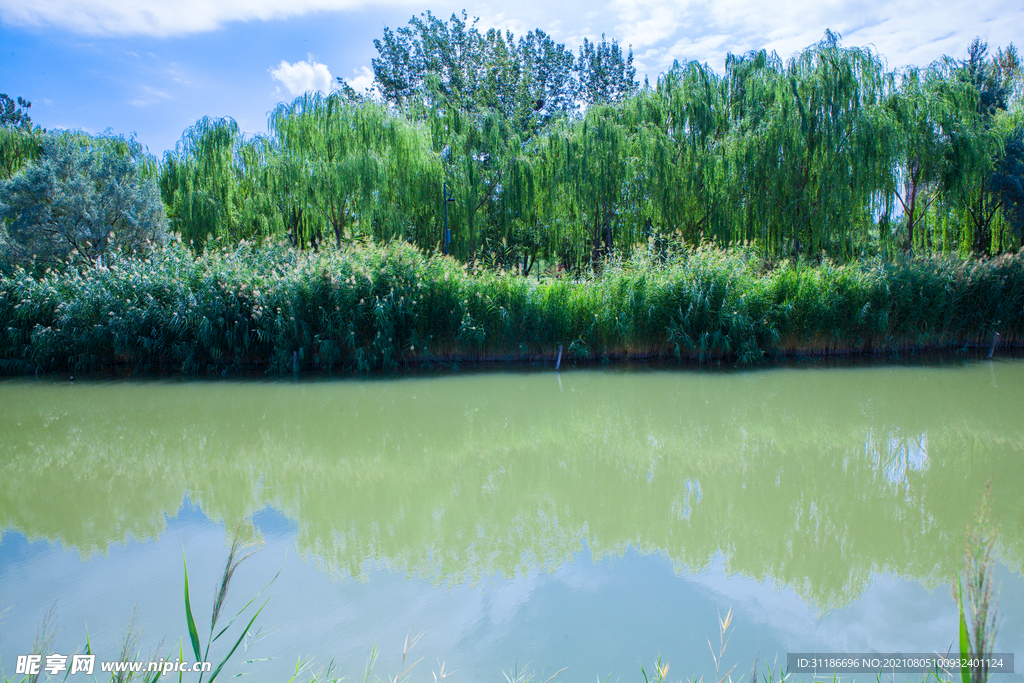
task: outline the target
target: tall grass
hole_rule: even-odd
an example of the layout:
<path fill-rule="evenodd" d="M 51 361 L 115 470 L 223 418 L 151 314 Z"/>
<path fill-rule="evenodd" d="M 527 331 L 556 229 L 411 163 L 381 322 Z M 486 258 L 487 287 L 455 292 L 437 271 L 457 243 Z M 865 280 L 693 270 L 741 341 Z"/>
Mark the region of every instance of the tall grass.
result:
<path fill-rule="evenodd" d="M 0 278 L 0 372 L 85 371 L 119 368 L 136 371 L 220 374 L 257 370 L 277 374 L 299 369 L 366 372 L 439 361 L 526 361 L 553 358 L 562 344 L 569 358 L 663 357 L 702 362 L 713 358 L 745 364 L 793 353 L 881 352 L 988 345 L 998 330 L 1002 346 L 1018 346 L 1024 338 L 1024 256 L 1008 255 L 989 260 L 962 261 L 940 258 L 807 266 L 786 262 L 769 270 L 753 253 L 702 248 L 665 254 L 643 249 L 586 279 L 526 279 L 509 273 L 468 269 L 445 257 L 427 257 L 405 243 L 303 254 L 278 243 L 217 248 L 213 243 L 199 256 L 180 243 L 167 246 L 145 258 L 116 258 L 105 267 L 32 274 L 19 270 Z"/>

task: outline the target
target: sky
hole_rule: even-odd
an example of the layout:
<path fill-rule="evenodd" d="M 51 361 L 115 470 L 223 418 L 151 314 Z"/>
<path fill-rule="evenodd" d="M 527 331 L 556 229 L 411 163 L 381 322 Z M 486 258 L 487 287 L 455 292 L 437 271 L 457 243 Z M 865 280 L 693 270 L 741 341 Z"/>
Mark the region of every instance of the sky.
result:
<path fill-rule="evenodd" d="M 233 117 L 247 134 L 266 132 L 268 114 L 278 105 L 308 90 L 329 90 L 339 76 L 360 90 L 372 83 L 371 60 L 377 55 L 373 43 L 385 28 L 405 25 L 412 16 L 428 10 L 443 18 L 465 9 L 481 29 L 496 27 L 520 35 L 538 27 L 575 50 L 584 38 L 599 39 L 603 34 L 633 48 L 639 80 L 645 75 L 653 82 L 676 61 L 703 61 L 721 74 L 727 54 L 766 48 L 785 58 L 823 38 L 826 28 L 840 34 L 844 46 L 870 46 L 883 56 L 891 68 L 926 64 L 945 55 L 963 58 L 973 37 L 980 36 L 993 49 L 1015 42 L 1024 48 L 1024 2 L 1009 0 L 901 0 L 892 4 L 857 0 L 695 0 L 668 2 L 653 0 L 592 0 L 432 3 L 422 0 L 389 0 L 375 4 L 352 0 L 50 0 L 0 0 L 0 92 L 30 100 L 32 121 L 48 129 L 77 129 L 92 133 L 134 134 L 157 157 L 174 148 L 185 129 L 203 117 Z"/>

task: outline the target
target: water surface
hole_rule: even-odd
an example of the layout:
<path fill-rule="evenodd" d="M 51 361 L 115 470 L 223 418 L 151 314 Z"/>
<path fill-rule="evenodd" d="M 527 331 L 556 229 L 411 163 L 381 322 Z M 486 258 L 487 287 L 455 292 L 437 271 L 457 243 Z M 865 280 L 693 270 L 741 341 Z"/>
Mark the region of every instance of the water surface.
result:
<path fill-rule="evenodd" d="M 125 620 L 137 604 L 144 648 L 184 638 L 182 551 L 187 557 L 201 633 L 232 534 L 260 535 L 266 546 L 239 568 L 230 595 L 237 610 L 281 569 L 247 658 L 274 658 L 239 667 L 263 680 L 285 680 L 300 656 L 338 662 L 349 677 L 358 676 L 374 643 L 381 652 L 378 675 L 398 673 L 405 633 L 425 632 L 413 655 L 421 681 L 443 660 L 457 680 L 504 680 L 500 672 L 526 665 L 544 677 L 568 665 L 561 680 L 639 680 L 660 653 L 676 678 L 715 674 L 708 638 L 718 647 L 718 617 L 733 608 L 735 627 L 723 667 L 747 674 L 758 651 L 763 664 L 792 651 L 932 651 L 949 647 L 958 627 L 948 582 L 962 559 L 966 531 L 990 481 L 992 512 L 1001 529 L 997 577 L 1001 584 L 1000 649 L 1024 654 L 1024 502 L 1024 362 L 1004 361 L 936 365 L 714 372 L 609 370 L 311 382 L 5 382 L 0 385 L 0 599 L 0 656 L 9 675 L 16 655 L 30 651 L 37 623 L 54 603 L 60 628 L 54 651 L 80 649 L 87 631 L 95 653 L 115 658 Z"/>

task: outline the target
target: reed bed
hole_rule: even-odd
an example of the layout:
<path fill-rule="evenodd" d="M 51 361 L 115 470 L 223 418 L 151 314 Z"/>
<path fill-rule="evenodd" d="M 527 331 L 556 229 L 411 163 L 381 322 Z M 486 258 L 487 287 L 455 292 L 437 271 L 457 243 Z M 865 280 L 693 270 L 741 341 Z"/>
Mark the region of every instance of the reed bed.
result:
<path fill-rule="evenodd" d="M 311 370 L 331 372 L 393 371 L 413 365 L 455 361 L 553 361 L 562 346 L 565 359 L 666 358 L 751 364 L 795 354 L 887 353 L 913 350 L 988 347 L 998 331 L 1000 348 L 1019 346 L 1024 338 L 1024 256 L 964 261 L 942 257 L 808 266 L 786 262 L 769 268 L 751 251 L 702 248 L 665 253 L 643 248 L 586 278 L 532 278 L 464 266 L 451 258 L 425 255 L 403 242 L 305 254 L 278 243 L 210 246 L 199 256 L 177 241 L 147 256 L 115 258 L 105 266 L 30 274 L 22 269 L 0 277 L 0 373 L 83 372 L 117 369 L 144 372 L 226 375 L 257 370 L 277 374 Z"/>

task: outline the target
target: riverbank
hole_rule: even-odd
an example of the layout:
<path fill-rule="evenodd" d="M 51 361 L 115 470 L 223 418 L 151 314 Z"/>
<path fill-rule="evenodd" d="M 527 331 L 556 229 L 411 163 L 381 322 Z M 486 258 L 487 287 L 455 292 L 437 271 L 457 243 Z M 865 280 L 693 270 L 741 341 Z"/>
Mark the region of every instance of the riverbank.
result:
<path fill-rule="evenodd" d="M 123 371 L 188 375 L 281 374 L 302 371 L 343 372 L 393 371 L 446 362 L 522 363 L 564 361 L 656 359 L 748 365 L 805 355 L 864 354 L 990 348 L 997 332 L 999 349 L 1018 348 L 1024 343 L 1024 256 L 1008 255 L 983 261 L 930 258 L 803 266 L 785 262 L 770 269 L 749 251 L 702 249 L 665 254 L 645 249 L 589 278 L 526 279 L 512 274 L 467 268 L 450 258 L 425 256 L 409 245 L 368 246 L 339 252 L 301 253 L 281 244 L 243 245 L 197 256 L 181 244 L 172 244 L 144 258 L 122 258 L 103 267 L 33 276 L 21 271 L 0 279 L 0 371 L 4 373 Z"/>

